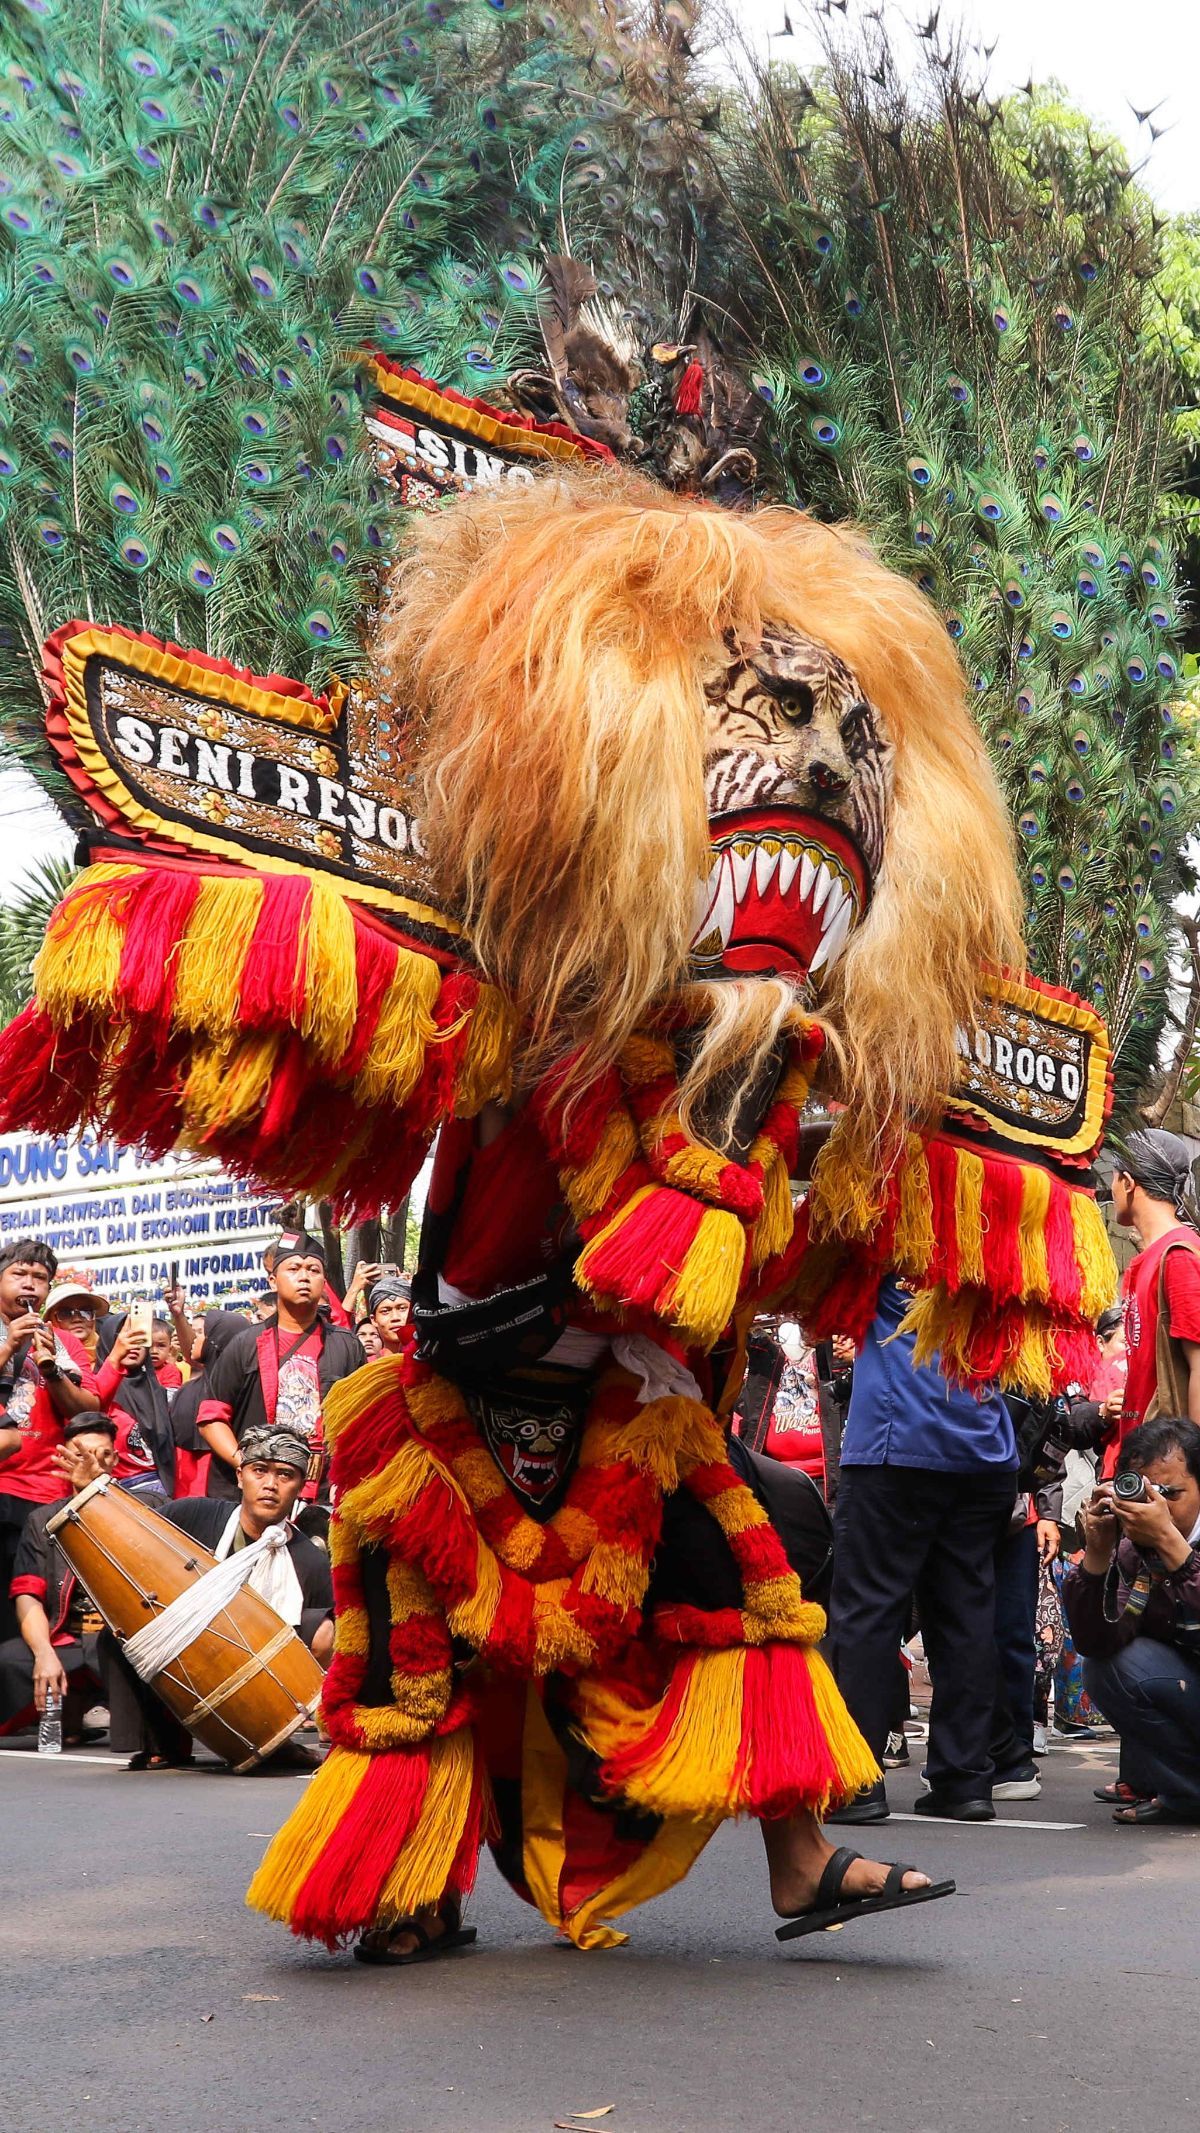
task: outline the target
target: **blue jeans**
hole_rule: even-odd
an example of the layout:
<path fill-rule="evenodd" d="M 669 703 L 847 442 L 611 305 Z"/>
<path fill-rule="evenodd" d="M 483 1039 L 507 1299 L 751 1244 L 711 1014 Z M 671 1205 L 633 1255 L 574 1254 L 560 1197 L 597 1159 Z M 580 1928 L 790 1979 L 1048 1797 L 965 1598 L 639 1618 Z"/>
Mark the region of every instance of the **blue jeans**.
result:
<path fill-rule="evenodd" d="M 1122 1778 L 1141 1794 L 1156 1795 L 1167 1810 L 1200 1817 L 1200 1667 L 1175 1647 L 1150 1638 L 1136 1638 L 1112 1660 L 1084 1660 L 1084 1687 L 1120 1735 Z"/>

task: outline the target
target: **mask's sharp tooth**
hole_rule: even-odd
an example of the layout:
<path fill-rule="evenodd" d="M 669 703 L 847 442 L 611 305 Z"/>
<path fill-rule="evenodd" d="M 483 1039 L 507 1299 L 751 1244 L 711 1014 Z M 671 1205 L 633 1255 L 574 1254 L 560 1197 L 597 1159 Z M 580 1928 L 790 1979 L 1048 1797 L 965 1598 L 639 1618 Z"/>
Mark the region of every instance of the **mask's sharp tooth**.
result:
<path fill-rule="evenodd" d="M 814 862 L 806 851 L 801 856 L 800 877 L 800 892 L 802 901 L 808 899 L 813 885 L 816 870 Z"/>
<path fill-rule="evenodd" d="M 694 913 L 693 942 L 697 941 L 709 928 L 710 915 L 718 892 L 723 861 L 717 856 L 706 879 L 697 885 Z"/>
<path fill-rule="evenodd" d="M 818 914 L 822 909 L 833 882 L 833 876 L 828 868 L 823 863 L 817 870 L 817 875 L 812 898 L 812 911 Z"/>
<path fill-rule="evenodd" d="M 824 903 L 821 915 L 822 934 L 827 936 L 847 899 L 844 887 L 835 877 Z"/>
<path fill-rule="evenodd" d="M 810 965 L 810 975 L 814 975 L 822 968 L 831 968 L 841 954 L 851 929 L 853 914 L 853 903 L 847 898 L 843 903 L 831 927 L 824 934 Z"/>
<path fill-rule="evenodd" d="M 764 896 L 775 874 L 781 848 L 777 844 L 773 850 L 765 844 L 759 844 L 755 861 L 755 881 L 757 892 L 760 897 Z"/>
<path fill-rule="evenodd" d="M 730 856 L 735 897 L 739 903 L 743 900 L 754 867 L 755 853 L 753 845 L 735 849 Z"/>
<path fill-rule="evenodd" d="M 778 891 L 781 896 L 785 896 L 790 890 L 801 862 L 801 855 L 797 849 L 785 847 L 780 855 L 777 880 Z"/>
<path fill-rule="evenodd" d="M 711 915 L 711 923 L 719 930 L 722 946 L 727 946 L 732 932 L 735 914 L 735 899 L 731 855 L 727 853 L 723 857 L 718 891 Z"/>

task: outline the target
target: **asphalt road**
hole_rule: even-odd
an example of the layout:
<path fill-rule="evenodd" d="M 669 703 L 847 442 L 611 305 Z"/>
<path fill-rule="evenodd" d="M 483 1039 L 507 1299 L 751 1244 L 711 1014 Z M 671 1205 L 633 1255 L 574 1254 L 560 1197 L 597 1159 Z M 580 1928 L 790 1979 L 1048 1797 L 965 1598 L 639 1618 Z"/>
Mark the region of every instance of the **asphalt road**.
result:
<path fill-rule="evenodd" d="M 1116 1830 L 1090 1789 L 1114 1770 L 1109 1750 L 1055 1749 L 1040 1802 L 1003 1808 L 1004 1823 L 970 1828 L 892 1820 L 880 1849 L 958 1878 L 957 1899 L 781 1948 L 773 1939 L 759 1839 L 753 1827 L 722 1831 L 685 1884 L 636 1916 L 628 1948 L 587 1957 L 561 1947 L 485 1863 L 472 1910 L 480 1947 L 440 1964 L 389 1974 L 306 1949 L 242 1909 L 242 1893 L 261 1849 L 301 1789 L 296 1776 L 231 1777 L 215 1769 L 132 1775 L 109 1757 L 40 1761 L 25 1742 L 0 1748 L 0 2009 L 4 2111 L 21 2133 L 301 2133 L 550 2133 L 557 2120 L 612 2105 L 578 2133 L 989 2133 L 1140 2133 L 1197 2123 L 1200 2112 L 1200 1830 Z M 910 1807 L 917 1782 L 893 1780 L 893 1805 Z"/>

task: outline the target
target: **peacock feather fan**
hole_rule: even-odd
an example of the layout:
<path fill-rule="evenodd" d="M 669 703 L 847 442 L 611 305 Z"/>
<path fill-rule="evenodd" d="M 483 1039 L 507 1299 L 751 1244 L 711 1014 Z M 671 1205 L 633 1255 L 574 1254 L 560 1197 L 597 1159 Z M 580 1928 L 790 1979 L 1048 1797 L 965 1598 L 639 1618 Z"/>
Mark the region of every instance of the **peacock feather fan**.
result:
<path fill-rule="evenodd" d="M 624 171 L 638 160 L 638 128 L 612 71 L 612 27 L 582 6 L 538 16 L 495 0 L 162 0 L 0 0 L 0 688 L 5 742 L 68 804 L 41 740 L 40 641 L 75 615 L 147 629 L 209 654 L 322 687 L 359 658 L 362 620 L 395 529 L 368 450 L 356 352 L 369 345 L 467 394 L 495 394 L 515 367 L 540 356 L 541 255 L 575 241 L 585 250 L 600 226 L 643 228 L 656 185 L 638 168 L 634 209 Z"/>
<path fill-rule="evenodd" d="M 885 554 L 940 606 L 974 689 L 977 714 L 1011 804 L 1025 878 L 1031 967 L 1096 999 L 1114 1032 L 1121 1100 L 1135 1098 L 1167 1011 L 1173 900 L 1188 879 L 1182 841 L 1200 809 L 1200 782 L 1190 750 L 1173 748 L 1170 706 L 1179 693 L 1180 602 L 1173 561 L 1157 526 L 1175 381 L 1156 321 L 1157 224 L 1120 157 L 1054 96 L 1025 92 L 993 102 L 983 87 L 986 63 L 964 39 L 932 22 L 923 77 L 901 66 L 877 10 L 848 23 L 824 9 L 825 63 L 810 83 L 775 60 L 758 70 L 726 133 L 721 206 L 707 233 L 711 302 L 742 323 L 746 372 L 759 390 L 778 488 L 824 516 L 861 518 Z"/>

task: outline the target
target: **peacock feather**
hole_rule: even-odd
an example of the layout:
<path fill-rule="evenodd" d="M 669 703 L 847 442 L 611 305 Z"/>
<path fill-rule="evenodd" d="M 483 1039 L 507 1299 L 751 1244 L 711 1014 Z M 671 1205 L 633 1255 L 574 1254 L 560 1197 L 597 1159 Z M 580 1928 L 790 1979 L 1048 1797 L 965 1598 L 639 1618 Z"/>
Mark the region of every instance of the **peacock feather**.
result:
<path fill-rule="evenodd" d="M 982 88 L 984 65 L 965 40 L 932 26 L 923 76 L 907 77 L 876 9 L 846 26 L 826 11 L 826 62 L 810 84 L 775 60 L 759 74 L 727 135 L 721 212 L 710 227 L 711 299 L 740 321 L 780 489 L 826 517 L 860 517 L 891 562 L 909 572 L 946 617 L 1013 815 L 1026 887 L 1031 967 L 1094 998 L 1111 1023 L 1125 1101 L 1137 1094 L 1168 1010 L 1173 900 L 1189 879 L 1183 843 L 1200 810 L 1200 767 L 1171 710 L 1180 693 L 1180 601 L 1175 564 L 1159 523 L 1175 376 L 1153 293 L 1160 228 L 1113 145 L 1065 126 L 1060 102 L 1027 92 L 993 103 Z"/>
<path fill-rule="evenodd" d="M 542 357 L 543 256 L 575 242 L 586 252 L 603 225 L 624 233 L 605 290 L 624 307 L 634 296 L 620 265 L 661 248 L 659 192 L 673 182 L 674 150 L 645 169 L 646 107 L 632 111 L 622 83 L 630 37 L 597 9 L 529 11 L 501 0 L 157 0 L 0 0 L 0 697 L 6 741 L 60 798 L 70 800 L 41 740 L 40 641 L 76 615 L 149 630 L 210 655 L 317 685 L 350 671 L 395 522 L 373 476 L 356 352 L 369 345 L 463 393 L 495 396 L 515 367 Z"/>

